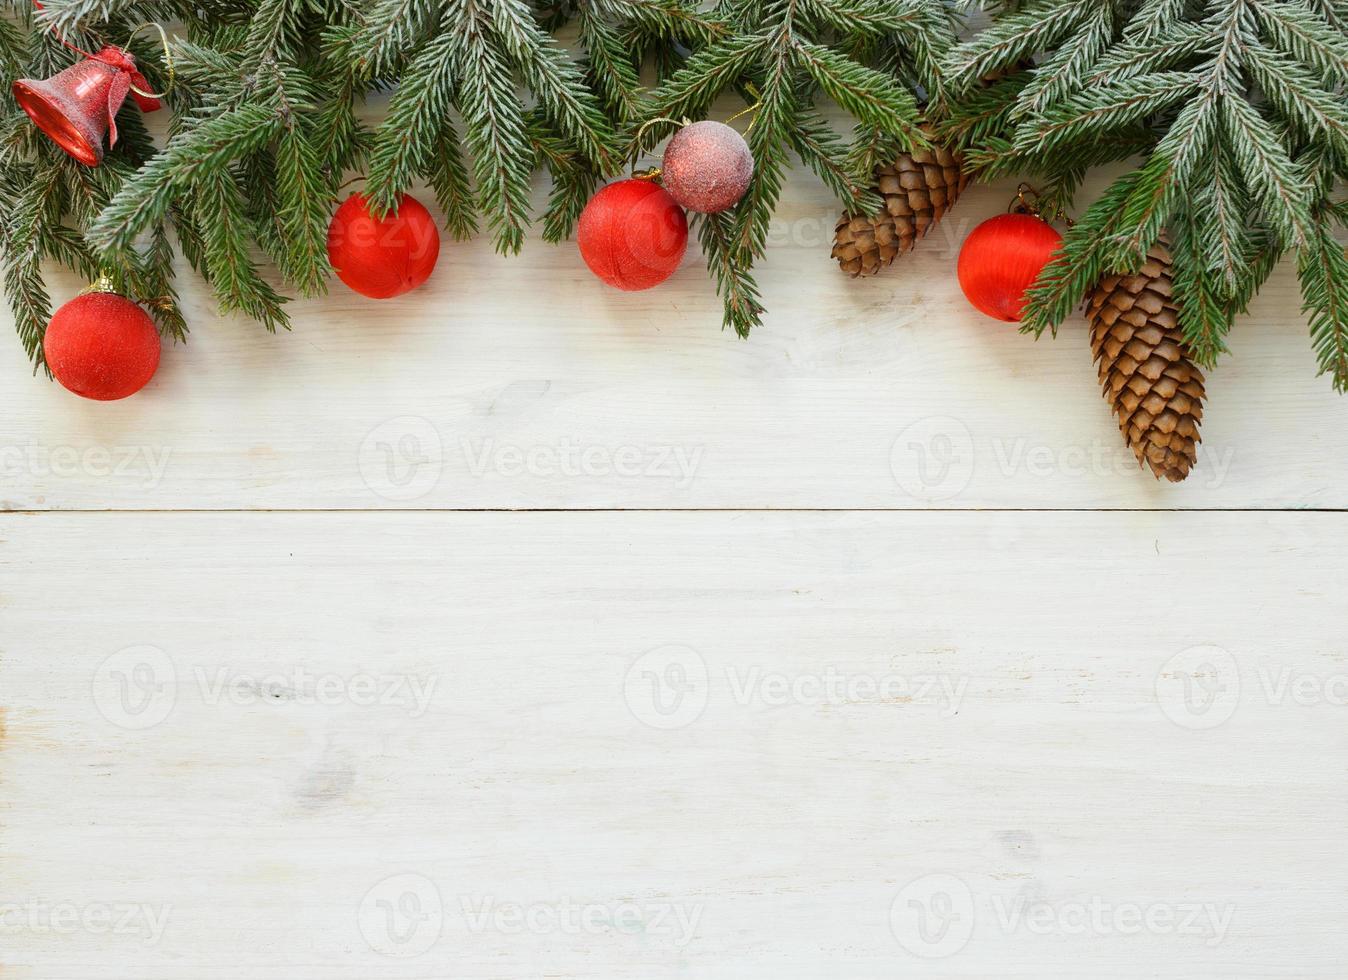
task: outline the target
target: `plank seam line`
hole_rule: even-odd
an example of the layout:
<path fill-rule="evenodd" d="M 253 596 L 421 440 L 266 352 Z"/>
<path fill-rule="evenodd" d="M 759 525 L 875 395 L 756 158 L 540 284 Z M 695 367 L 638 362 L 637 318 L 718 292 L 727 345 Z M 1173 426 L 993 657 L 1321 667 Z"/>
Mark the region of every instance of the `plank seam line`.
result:
<path fill-rule="evenodd" d="M 619 507 L 579 507 L 377 508 L 293 508 L 177 508 L 29 509 L 0 510 L 0 516 L 83 515 L 216 514 L 224 515 L 313 514 L 385 515 L 392 514 L 560 513 L 593 514 L 650 513 L 677 514 L 728 513 L 809 513 L 832 514 L 866 513 L 918 514 L 931 513 L 1188 513 L 1198 514 L 1235 513 L 1332 514 L 1348 513 L 1348 508 L 1337 507 L 1019 507 L 913 508 L 891 507 L 707 507 L 703 508 Z"/>

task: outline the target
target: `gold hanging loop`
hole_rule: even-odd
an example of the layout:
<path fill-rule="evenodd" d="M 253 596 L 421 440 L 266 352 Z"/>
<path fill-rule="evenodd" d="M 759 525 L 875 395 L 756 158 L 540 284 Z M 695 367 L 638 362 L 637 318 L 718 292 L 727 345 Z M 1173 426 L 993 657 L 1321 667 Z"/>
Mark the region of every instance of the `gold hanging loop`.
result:
<path fill-rule="evenodd" d="M 157 93 L 144 91 L 133 84 L 129 89 L 145 98 L 158 99 L 164 98 L 173 90 L 175 79 L 175 70 L 169 38 L 163 26 L 156 22 L 145 22 L 133 29 L 128 37 L 125 47 L 129 52 L 131 41 L 144 29 L 152 27 L 159 33 L 163 47 L 166 72 L 166 85 L 164 93 Z"/>

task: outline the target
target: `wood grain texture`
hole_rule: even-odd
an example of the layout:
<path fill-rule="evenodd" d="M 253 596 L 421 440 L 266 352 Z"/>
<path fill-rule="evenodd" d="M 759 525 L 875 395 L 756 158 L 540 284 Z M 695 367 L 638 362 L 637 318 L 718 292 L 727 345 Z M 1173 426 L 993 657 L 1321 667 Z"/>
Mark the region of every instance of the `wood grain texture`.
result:
<path fill-rule="evenodd" d="M 382 514 L 12 514 L 0 519 L 0 675 L 9 731 L 0 759 L 1 961 L 6 978 L 683 977 L 1337 978 L 1344 962 L 1345 680 L 1346 522 L 1341 514 Z"/>
<path fill-rule="evenodd" d="M 953 271 L 960 241 L 979 220 L 1004 209 L 1012 187 L 974 188 L 921 248 L 872 281 L 848 281 L 827 256 L 836 207 L 812 176 L 797 173 L 789 180 L 760 276 L 770 319 L 747 343 L 721 333 L 719 302 L 696 255 L 665 286 L 632 295 L 605 288 L 586 271 L 571 242 L 555 248 L 533 239 L 516 260 L 495 256 L 487 240 L 446 244 L 430 284 L 393 302 L 366 301 L 335 283 L 330 297 L 293 304 L 294 332 L 273 337 L 244 320 L 219 319 L 192 276 L 183 278 L 191 341 L 167 352 L 150 388 L 124 403 L 91 405 L 30 374 L 16 341 L 1 342 L 0 506 L 7 509 L 470 508 L 907 508 L 928 507 L 1331 508 L 1348 506 L 1348 406 L 1316 372 L 1292 269 L 1281 268 L 1232 335 L 1232 353 L 1209 378 L 1202 461 L 1185 486 L 1162 486 L 1138 469 L 1098 391 L 1082 321 L 1039 343 L 973 311 L 960 295 Z M 58 302 L 81 285 L 65 278 L 52 289 Z"/>

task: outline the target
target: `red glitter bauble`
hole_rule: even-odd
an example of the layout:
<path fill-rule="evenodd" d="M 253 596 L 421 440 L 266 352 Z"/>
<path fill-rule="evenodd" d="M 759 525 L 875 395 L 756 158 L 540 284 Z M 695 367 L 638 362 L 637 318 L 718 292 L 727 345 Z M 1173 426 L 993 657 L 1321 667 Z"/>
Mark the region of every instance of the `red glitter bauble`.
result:
<path fill-rule="evenodd" d="M 364 195 L 357 193 L 350 196 L 336 211 L 329 226 L 327 242 L 329 260 L 342 281 L 356 292 L 373 299 L 387 299 L 416 288 L 430 277 L 439 255 L 440 239 L 434 219 L 422 204 L 410 196 L 402 195 L 396 212 L 379 219 L 373 216 Z"/>
<path fill-rule="evenodd" d="M 148 314 L 130 299 L 113 293 L 93 292 L 75 297 L 59 308 L 48 325 L 43 341 L 45 361 L 54 376 L 65 388 L 85 398 L 106 401 L 124 398 L 140 390 L 154 375 L 160 361 L 160 338 L 154 323 Z"/>
<path fill-rule="evenodd" d="M 608 184 L 591 198 L 580 216 L 576 239 L 584 261 L 595 275 L 608 284 L 623 290 L 640 290 L 652 287 L 666 280 L 680 264 L 686 249 L 688 234 L 686 217 L 683 211 L 660 186 L 649 180 L 627 179 Z"/>
<path fill-rule="evenodd" d="M 1061 242 L 1061 235 L 1049 224 L 1037 216 L 1013 212 L 992 218 L 978 225 L 965 241 L 958 258 L 957 273 L 961 288 L 971 304 L 986 315 L 1008 322 L 1019 322 L 1026 302 L 1026 292 L 1036 280 Z"/>
<path fill-rule="evenodd" d="M 733 206 L 745 195 L 754 172 L 754 160 L 748 144 L 736 130 L 723 123 L 706 120 L 684 126 L 670 139 L 663 156 L 661 178 L 665 188 L 674 200 L 687 209 L 703 213 L 718 213 Z"/>

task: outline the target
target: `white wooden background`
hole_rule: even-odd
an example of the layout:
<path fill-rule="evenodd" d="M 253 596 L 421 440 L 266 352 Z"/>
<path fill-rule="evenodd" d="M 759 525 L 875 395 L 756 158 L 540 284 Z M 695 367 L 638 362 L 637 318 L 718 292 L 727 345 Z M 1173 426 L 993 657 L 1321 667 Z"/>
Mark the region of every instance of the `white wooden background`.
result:
<path fill-rule="evenodd" d="M 289 336 L 225 318 L 186 280 L 191 342 L 168 351 L 150 388 L 121 404 L 89 404 L 31 375 L 15 340 L 0 346 L 0 977 L 10 978 L 418 978 L 1341 977 L 1347 956 L 1348 655 L 1348 405 L 1317 377 L 1291 270 L 1280 270 L 1232 338 L 1233 353 L 1209 379 L 1202 463 L 1184 486 L 1161 485 L 1136 469 L 1100 396 L 1080 323 L 1038 344 L 966 307 L 952 273 L 960 238 L 1009 199 L 1009 186 L 975 189 L 921 250 L 875 281 L 849 282 L 827 258 L 835 207 L 811 177 L 795 175 L 760 279 L 771 317 L 747 344 L 719 331 L 719 304 L 695 256 L 664 288 L 624 295 L 594 282 L 572 248 L 530 243 L 519 260 L 496 258 L 486 240 L 444 246 L 434 280 L 405 299 L 377 304 L 344 291 L 296 306 Z"/>

